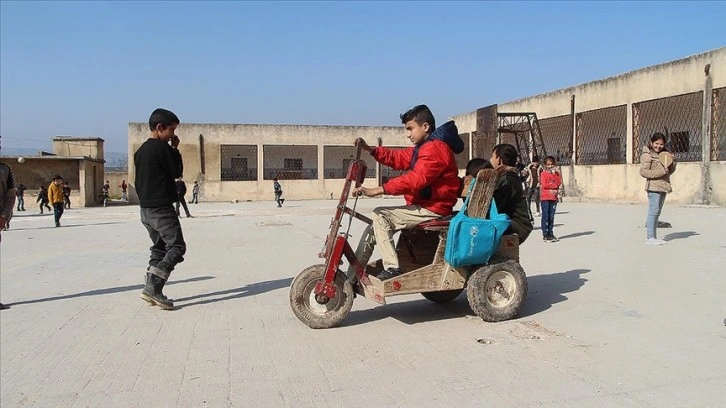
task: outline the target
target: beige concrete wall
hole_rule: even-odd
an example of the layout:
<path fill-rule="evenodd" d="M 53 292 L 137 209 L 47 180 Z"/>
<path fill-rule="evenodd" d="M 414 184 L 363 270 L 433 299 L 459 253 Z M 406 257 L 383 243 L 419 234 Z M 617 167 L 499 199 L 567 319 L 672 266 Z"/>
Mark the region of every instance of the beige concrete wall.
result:
<path fill-rule="evenodd" d="M 103 174 L 105 174 L 105 180 L 109 180 L 110 187 L 110 191 L 109 196 L 113 199 L 120 199 L 122 194 L 120 186 L 122 180 L 126 180 L 128 184 L 128 172 L 116 172 L 118 171 L 108 172 L 108 171 Z"/>
<path fill-rule="evenodd" d="M 53 138 L 53 153 L 60 156 L 88 157 L 101 160 L 104 160 L 104 140 L 100 138 L 79 138 L 67 136 L 58 136 Z"/>
<path fill-rule="evenodd" d="M 376 145 L 379 136 L 385 146 L 411 146 L 402 126 L 380 127 L 338 126 L 270 125 L 182 123 L 176 131 L 182 142 L 179 148 L 184 160 L 184 179 L 189 183 L 200 181 L 200 201 L 274 200 L 273 185 L 263 168 L 273 165 L 282 168 L 283 159 L 288 156 L 278 151 L 268 158 L 269 164 L 264 163 L 264 146 L 314 146 L 315 150 L 294 157 L 303 157 L 306 169 L 311 165 L 307 162 L 316 161 L 316 180 L 281 180 L 286 199 L 319 199 L 330 198 L 331 191 L 337 199 L 343 180 L 325 180 L 323 172 L 324 166 L 324 146 L 351 146 L 356 137 L 362 137 L 371 145 Z M 221 145 L 257 145 L 257 157 L 258 179 L 254 181 L 221 181 Z M 148 125 L 144 123 L 130 123 L 128 131 L 129 139 L 129 168 L 130 200 L 138 202 L 133 186 L 135 177 L 133 165 L 133 154 L 149 135 Z M 205 171 L 202 175 L 202 149 L 204 153 Z M 376 179 L 369 179 L 365 184 L 374 185 Z M 248 157 L 248 167 L 252 167 L 253 161 Z"/>
<path fill-rule="evenodd" d="M 497 105 L 499 112 L 535 112 L 540 120 L 571 113 L 571 96 L 575 96 L 576 113 L 622 105 L 627 105 L 626 163 L 634 163 L 638 157 L 633 152 L 633 105 L 656 99 L 719 88 L 726 86 L 726 46 L 718 49 L 670 62 L 641 69 L 612 77 L 513 101 Z M 576 184 L 574 192 L 581 192 L 584 199 L 638 201 L 645 200 L 642 193 L 643 182 L 638 173 L 638 164 L 598 165 L 589 166 L 577 165 L 573 168 Z M 678 174 L 674 175 L 674 192 L 668 199 L 684 204 L 708 203 L 715 205 L 725 205 L 726 162 L 709 162 L 707 157 L 705 162 L 679 163 Z M 686 111 L 682 122 L 688 126 L 694 139 L 705 141 L 709 136 L 700 124 L 703 113 Z M 476 110 L 453 116 L 461 132 L 476 132 Z M 640 129 L 643 134 L 653 131 L 653 121 L 659 121 L 657 116 Z M 674 108 L 659 112 L 661 121 L 674 113 Z M 473 152 L 473 156 L 488 157 L 491 152 Z M 566 168 L 564 172 L 565 180 L 569 179 L 570 170 Z M 692 142 L 692 148 L 698 148 L 702 145 Z M 709 70 L 708 78 L 705 73 L 707 65 Z M 635 146 L 638 152 L 641 147 Z"/>
<path fill-rule="evenodd" d="M 638 163 L 624 165 L 574 165 L 574 176 L 582 194 L 574 198 L 596 201 L 635 202 L 644 203 L 648 201 L 645 191 L 645 179 L 640 176 Z M 671 180 L 673 192 L 668 195 L 668 202 L 678 204 L 696 204 L 701 202 L 701 190 L 700 186 L 703 182 L 701 163 L 678 163 L 676 172 L 672 175 Z M 726 162 L 710 162 L 709 167 L 711 178 L 719 180 L 726 180 Z M 726 206 L 726 190 L 722 187 L 714 188 L 710 200 L 710 205 Z M 569 166 L 563 166 L 563 185 L 568 186 L 572 175 Z M 572 197 L 572 192 L 566 189 L 565 196 Z"/>

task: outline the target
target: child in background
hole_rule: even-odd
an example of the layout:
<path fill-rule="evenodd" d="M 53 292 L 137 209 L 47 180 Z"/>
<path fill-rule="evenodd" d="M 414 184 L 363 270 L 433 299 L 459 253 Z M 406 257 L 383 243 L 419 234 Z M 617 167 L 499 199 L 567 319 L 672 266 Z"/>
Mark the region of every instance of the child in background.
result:
<path fill-rule="evenodd" d="M 553 233 L 554 220 L 558 199 L 559 191 L 562 181 L 561 173 L 556 166 L 556 159 L 552 156 L 547 156 L 544 161 L 544 170 L 540 174 L 540 200 L 542 212 L 541 221 L 541 227 L 544 242 L 557 242 L 558 240 Z"/>

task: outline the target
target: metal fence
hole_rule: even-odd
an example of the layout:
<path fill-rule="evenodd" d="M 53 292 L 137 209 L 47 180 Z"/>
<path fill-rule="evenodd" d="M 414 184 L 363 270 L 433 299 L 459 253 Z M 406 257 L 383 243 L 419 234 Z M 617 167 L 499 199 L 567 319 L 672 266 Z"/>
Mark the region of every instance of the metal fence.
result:
<path fill-rule="evenodd" d="M 270 180 L 276 178 L 283 180 L 308 179 L 318 179 L 318 174 L 317 157 L 318 147 L 314 145 L 263 145 L 263 161 L 264 169 L 263 174 L 264 180 Z"/>
<path fill-rule="evenodd" d="M 639 163 L 643 147 L 647 145 L 652 135 L 659 132 L 667 136 L 667 142 L 666 146 L 676 157 L 680 161 L 700 161 L 702 157 L 702 140 L 703 91 L 636 103 L 632 103 L 633 115 L 633 163 Z"/>
<path fill-rule="evenodd" d="M 726 87 L 722 88 L 713 89 L 712 100 L 711 123 L 711 149 L 710 156 L 711 160 L 726 160 Z"/>
<path fill-rule="evenodd" d="M 577 134 L 576 138 L 577 148 L 577 164 L 589 165 L 596 164 L 626 164 L 627 109 L 627 105 L 617 106 L 578 113 L 576 117 L 577 125 Z"/>
<path fill-rule="evenodd" d="M 221 169 L 221 181 L 252 181 L 257 180 L 258 159 L 257 158 L 257 145 L 220 145 Z"/>
<path fill-rule="evenodd" d="M 355 146 L 323 146 L 324 170 L 324 179 L 344 179 L 347 174 L 350 164 L 355 158 L 356 150 Z M 363 151 L 360 158 L 365 161 L 367 166 L 366 178 L 374 178 L 376 175 L 376 160 L 369 154 Z"/>
<path fill-rule="evenodd" d="M 557 158 L 558 164 L 567 165 L 571 164 L 572 160 L 573 142 L 572 144 L 573 121 L 571 115 L 564 115 L 538 120 L 540 129 L 547 154 Z"/>

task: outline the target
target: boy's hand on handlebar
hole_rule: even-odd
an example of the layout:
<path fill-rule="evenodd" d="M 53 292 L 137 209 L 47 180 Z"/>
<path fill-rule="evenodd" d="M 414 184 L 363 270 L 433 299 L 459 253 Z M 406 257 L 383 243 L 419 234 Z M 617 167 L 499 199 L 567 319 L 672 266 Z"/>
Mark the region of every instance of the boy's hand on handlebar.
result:
<path fill-rule="evenodd" d="M 368 145 L 364 139 L 359 137 L 355 139 L 354 144 L 356 146 L 360 146 L 363 151 L 369 152 L 369 153 L 373 151 L 372 147 Z"/>
<path fill-rule="evenodd" d="M 352 193 L 353 196 L 356 197 L 360 196 L 375 197 L 383 194 L 384 192 L 382 187 L 369 188 L 361 186 L 354 189 Z"/>

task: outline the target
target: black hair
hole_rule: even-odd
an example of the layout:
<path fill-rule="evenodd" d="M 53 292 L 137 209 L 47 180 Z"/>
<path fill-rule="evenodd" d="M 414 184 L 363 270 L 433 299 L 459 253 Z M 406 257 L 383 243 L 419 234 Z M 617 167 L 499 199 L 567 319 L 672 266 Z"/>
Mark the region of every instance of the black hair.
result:
<path fill-rule="evenodd" d="M 413 119 L 418 125 L 423 125 L 424 123 L 428 123 L 432 132 L 435 128 L 435 120 L 434 116 L 430 110 L 426 105 L 418 105 L 404 113 L 399 116 L 403 124 L 405 124 Z"/>
<path fill-rule="evenodd" d="M 555 157 L 553 156 L 546 156 L 544 160 L 545 165 L 548 161 L 551 161 L 555 166 L 557 163 L 557 161 Z"/>
<path fill-rule="evenodd" d="M 517 161 L 518 154 L 516 149 L 513 145 L 509 144 L 501 144 L 494 146 L 493 151 L 500 160 L 501 158 L 502 164 L 509 166 L 515 166 Z"/>
<path fill-rule="evenodd" d="M 176 114 L 168 110 L 161 108 L 157 108 L 151 113 L 149 120 L 149 126 L 151 131 L 156 130 L 157 126 L 161 124 L 162 130 L 176 124 L 177 126 L 180 122 L 180 121 Z"/>
<path fill-rule="evenodd" d="M 63 178 L 59 175 L 55 175 L 52 177 L 52 181 L 59 180 L 57 179 L 63 180 Z"/>
<path fill-rule="evenodd" d="M 532 162 L 539 162 L 540 160 L 539 156 L 538 155 L 534 155 L 532 158 Z"/>
<path fill-rule="evenodd" d="M 648 148 L 652 149 L 652 146 L 655 141 L 659 140 L 663 140 L 664 145 L 667 143 L 667 139 L 665 135 L 663 133 L 657 132 L 650 137 L 650 141 L 648 144 Z M 668 151 L 664 147 L 663 151 Z"/>
<path fill-rule="evenodd" d="M 476 177 L 479 171 L 483 169 L 492 169 L 493 167 L 490 162 L 486 159 L 482 158 L 473 158 L 467 163 L 465 176 L 469 176 Z"/>

